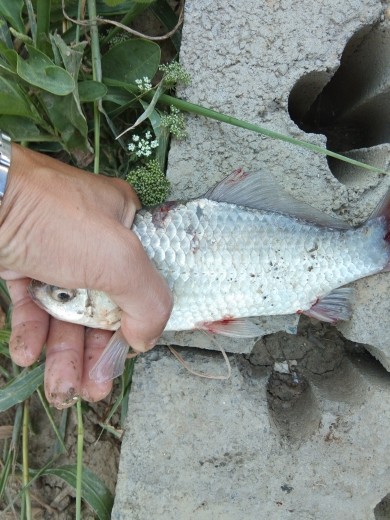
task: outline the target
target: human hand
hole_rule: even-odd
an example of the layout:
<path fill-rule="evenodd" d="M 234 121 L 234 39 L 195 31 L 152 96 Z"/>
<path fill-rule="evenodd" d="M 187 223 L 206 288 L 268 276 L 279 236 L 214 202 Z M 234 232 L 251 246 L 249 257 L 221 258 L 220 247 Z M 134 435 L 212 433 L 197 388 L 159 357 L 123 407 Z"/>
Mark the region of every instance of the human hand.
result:
<path fill-rule="evenodd" d="M 53 285 L 70 288 L 84 287 L 105 291 L 123 310 L 121 325 L 122 332 L 134 350 L 142 352 L 153 347 L 164 328 L 172 307 L 171 295 L 164 280 L 160 276 L 148 258 L 137 237 L 130 229 L 139 202 L 134 192 L 128 184 L 118 179 L 110 179 L 85 172 L 35 152 L 13 145 L 8 185 L 0 210 L 0 276 L 7 281 L 14 306 L 10 350 L 13 361 L 22 366 L 28 366 L 37 360 L 46 341 L 46 357 L 45 388 L 49 402 L 58 407 L 70 406 L 77 395 L 92 401 L 102 399 L 111 389 L 111 382 L 97 383 L 89 379 L 89 369 L 93 366 L 111 335 L 108 331 L 86 330 L 81 326 L 58 321 L 50 317 L 33 303 L 27 292 L 29 280 L 34 278 Z"/>

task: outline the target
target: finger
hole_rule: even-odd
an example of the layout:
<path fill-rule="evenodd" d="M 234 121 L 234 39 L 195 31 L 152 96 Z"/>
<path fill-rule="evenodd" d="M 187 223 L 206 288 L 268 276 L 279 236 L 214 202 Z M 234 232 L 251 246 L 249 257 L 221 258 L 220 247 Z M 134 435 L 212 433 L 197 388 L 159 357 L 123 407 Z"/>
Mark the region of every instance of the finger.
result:
<path fill-rule="evenodd" d="M 83 368 L 84 344 L 84 334 L 85 330 L 83 326 L 64 322 L 51 318 L 50 323 L 50 327 L 46 345 L 45 389 L 45 393 L 49 403 L 59 409 L 65 408 L 73 405 L 80 393 Z"/>
<path fill-rule="evenodd" d="M 134 218 L 135 210 L 139 210 L 142 207 L 139 199 L 133 187 L 125 181 L 121 179 L 115 178 L 110 178 L 110 182 L 118 188 L 124 197 L 124 205 L 121 214 L 119 217 L 120 222 L 126 227 L 130 229 L 132 225 Z M 118 208 L 118 205 L 116 201 L 116 208 Z"/>
<path fill-rule="evenodd" d="M 85 337 L 85 344 L 83 370 L 81 383 L 80 396 L 85 400 L 91 402 L 96 402 L 106 397 L 110 392 L 112 388 L 112 381 L 98 382 L 92 380 L 89 376 L 90 371 L 93 367 L 99 358 L 112 335 L 111 331 L 90 328 L 86 330 Z"/>
<path fill-rule="evenodd" d="M 48 333 L 49 319 L 48 314 L 37 306 L 31 299 L 27 291 L 31 279 L 25 278 L 6 282 L 13 304 L 13 308 L 11 324 L 12 324 L 12 329 L 9 346 L 12 359 L 18 366 L 28 366 L 35 362 L 40 355 Z"/>

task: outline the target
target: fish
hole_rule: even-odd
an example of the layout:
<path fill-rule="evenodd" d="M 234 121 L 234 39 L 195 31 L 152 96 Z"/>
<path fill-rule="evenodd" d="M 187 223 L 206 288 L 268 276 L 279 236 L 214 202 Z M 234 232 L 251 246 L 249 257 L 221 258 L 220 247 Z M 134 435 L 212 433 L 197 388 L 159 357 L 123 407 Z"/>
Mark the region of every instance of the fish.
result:
<path fill-rule="evenodd" d="M 390 190 L 367 221 L 354 227 L 337 217 L 325 214 L 288 194 L 269 174 L 262 172 L 249 173 L 238 168 L 201 197 L 184 201 L 170 201 L 155 207 L 137 211 L 132 227 L 150 258 L 172 290 L 174 304 L 164 331 L 198 330 L 234 337 L 260 337 L 263 331 L 250 318 L 261 316 L 304 314 L 329 323 L 350 319 L 353 290 L 348 284 L 358 279 L 390 270 Z M 33 279 L 29 288 L 32 299 L 50 314 L 60 320 L 116 331 L 89 376 L 96 381 L 106 381 L 122 374 L 129 347 L 120 330 L 121 311 L 107 294 L 89 288 L 71 289 L 56 287 Z"/>

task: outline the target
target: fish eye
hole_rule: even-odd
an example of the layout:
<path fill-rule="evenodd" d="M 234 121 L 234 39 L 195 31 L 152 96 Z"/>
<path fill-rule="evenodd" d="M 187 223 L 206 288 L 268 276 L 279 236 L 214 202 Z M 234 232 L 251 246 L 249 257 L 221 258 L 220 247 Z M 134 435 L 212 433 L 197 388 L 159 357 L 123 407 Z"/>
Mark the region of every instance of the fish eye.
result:
<path fill-rule="evenodd" d="M 50 289 L 50 293 L 53 298 L 57 301 L 61 303 L 65 303 L 71 300 L 75 297 L 76 293 L 76 290 L 60 288 L 59 287 L 51 286 Z"/>

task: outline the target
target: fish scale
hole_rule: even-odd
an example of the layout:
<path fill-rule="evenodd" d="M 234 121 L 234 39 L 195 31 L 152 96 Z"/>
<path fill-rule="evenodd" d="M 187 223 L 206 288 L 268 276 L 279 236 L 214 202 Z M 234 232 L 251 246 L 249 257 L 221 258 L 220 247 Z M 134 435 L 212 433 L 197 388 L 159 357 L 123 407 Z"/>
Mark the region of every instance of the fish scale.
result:
<path fill-rule="evenodd" d="M 148 255 L 166 280 L 174 295 L 174 308 L 165 330 L 186 330 L 199 327 L 201 323 L 235 317 L 286 314 L 309 308 L 320 298 L 334 289 L 357 279 L 379 271 L 388 263 L 389 247 L 383 239 L 385 232 L 385 218 L 377 218 L 356 229 L 338 230 L 313 225 L 285 215 L 267 213 L 257 210 L 205 199 L 199 199 L 183 203 L 178 203 L 162 210 L 158 218 L 152 213 L 143 210 L 136 217 L 133 228 L 144 246 Z"/>

